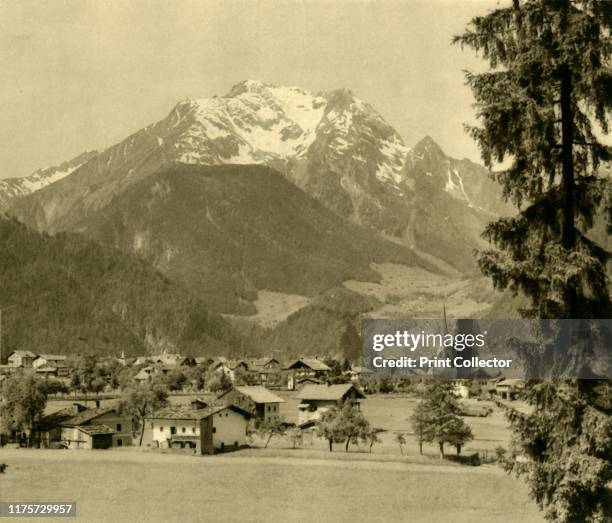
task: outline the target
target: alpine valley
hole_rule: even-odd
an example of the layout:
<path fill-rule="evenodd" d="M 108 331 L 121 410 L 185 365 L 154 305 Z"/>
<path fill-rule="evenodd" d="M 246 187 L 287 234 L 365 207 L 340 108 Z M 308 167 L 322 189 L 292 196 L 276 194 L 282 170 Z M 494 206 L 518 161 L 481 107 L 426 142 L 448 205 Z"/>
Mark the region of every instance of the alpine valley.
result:
<path fill-rule="evenodd" d="M 473 250 L 486 246 L 480 236 L 487 221 L 513 210 L 501 202 L 499 186 L 490 179 L 486 169 L 470 161 L 449 158 L 429 136 L 409 148 L 398 134 L 371 106 L 345 89 L 313 94 L 295 87 L 278 87 L 250 80 L 235 85 L 226 96 L 181 101 L 163 118 L 101 152 L 87 152 L 58 166 L 41 170 L 28 177 L 0 180 L 0 209 L 32 228 L 45 233 L 78 233 L 110 250 L 139 258 L 213 314 L 222 313 L 239 332 L 234 335 L 264 340 L 280 352 L 291 351 L 291 325 L 298 325 L 302 332 L 320 330 L 320 341 L 299 351 L 312 354 L 355 353 L 357 319 L 364 314 L 440 316 L 443 302 L 454 316 L 486 313 L 496 295 L 478 275 Z M 176 349 L 182 349 L 179 336 L 171 336 Z"/>

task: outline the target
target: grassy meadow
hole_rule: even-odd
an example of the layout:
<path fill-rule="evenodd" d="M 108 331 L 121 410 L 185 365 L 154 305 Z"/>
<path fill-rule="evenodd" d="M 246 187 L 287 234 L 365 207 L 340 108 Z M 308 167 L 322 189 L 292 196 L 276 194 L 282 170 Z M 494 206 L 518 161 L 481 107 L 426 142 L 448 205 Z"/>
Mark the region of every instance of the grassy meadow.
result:
<path fill-rule="evenodd" d="M 0 453 L 1 461 L 9 464 L 6 473 L 0 476 L 0 495 L 3 500 L 77 501 L 77 520 L 92 522 L 210 521 L 239 522 L 276 521 L 291 522 L 313 521 L 356 522 L 389 521 L 475 523 L 539 523 L 543 521 L 533 503 L 529 501 L 525 485 L 493 466 L 465 467 L 449 465 L 430 466 L 377 460 L 370 458 L 347 461 L 339 458 L 342 454 L 317 452 L 308 459 L 288 456 L 289 451 L 254 449 L 221 456 L 207 457 L 160 453 L 144 450 L 124 448 L 104 451 L 62 451 L 27 449 L 3 449 Z"/>

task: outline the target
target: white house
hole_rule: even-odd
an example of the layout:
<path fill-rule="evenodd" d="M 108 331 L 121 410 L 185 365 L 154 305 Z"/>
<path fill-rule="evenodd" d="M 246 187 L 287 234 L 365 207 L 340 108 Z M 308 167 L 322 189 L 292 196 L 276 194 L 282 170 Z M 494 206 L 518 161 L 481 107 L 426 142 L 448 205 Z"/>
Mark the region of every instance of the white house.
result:
<path fill-rule="evenodd" d="M 148 438 L 154 446 L 165 448 L 190 448 L 202 454 L 238 448 L 247 444 L 247 427 L 251 414 L 240 407 L 228 404 L 208 406 L 205 402 L 197 400 L 188 405 L 173 405 L 159 410 L 145 419 L 145 429 L 148 433 Z"/>
<path fill-rule="evenodd" d="M 31 368 L 35 359 L 36 359 L 37 355 L 30 351 L 26 350 L 18 350 L 10 353 L 7 359 L 8 366 L 13 367 L 18 367 Z"/>

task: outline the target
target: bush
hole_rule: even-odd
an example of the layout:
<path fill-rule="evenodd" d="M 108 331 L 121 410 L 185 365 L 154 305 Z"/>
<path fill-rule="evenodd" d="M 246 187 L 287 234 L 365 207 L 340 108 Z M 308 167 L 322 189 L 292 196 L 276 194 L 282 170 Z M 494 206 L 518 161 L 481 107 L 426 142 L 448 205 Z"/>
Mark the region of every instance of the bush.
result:
<path fill-rule="evenodd" d="M 478 453 L 474 453 L 470 455 L 446 455 L 445 458 L 450 461 L 459 463 L 464 465 L 475 466 L 481 466 L 481 461 L 480 457 Z"/>

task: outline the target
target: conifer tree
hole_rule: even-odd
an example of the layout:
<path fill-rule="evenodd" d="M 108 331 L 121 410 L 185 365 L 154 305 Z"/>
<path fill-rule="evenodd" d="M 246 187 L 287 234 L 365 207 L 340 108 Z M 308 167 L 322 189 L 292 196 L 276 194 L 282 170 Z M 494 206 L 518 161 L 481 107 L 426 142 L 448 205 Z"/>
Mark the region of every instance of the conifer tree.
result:
<path fill-rule="evenodd" d="M 473 92 L 481 127 L 468 127 L 468 131 L 477 142 L 488 168 L 498 162 L 511 161 L 510 167 L 493 175 L 503 188 L 503 195 L 521 209 L 516 217 L 500 219 L 488 225 L 483 235 L 498 248 L 479 253 L 479 266 L 498 288 L 521 291 L 531 299 L 532 308 L 523 312 L 533 317 L 554 318 L 610 318 L 611 309 L 605 265 L 610 255 L 587 236 L 596 212 L 610 188 L 610 180 L 597 174 L 600 163 L 610 159 L 609 150 L 598 139 L 594 130 L 596 124 L 607 134 L 612 100 L 612 73 L 610 69 L 612 3 L 593 0 L 513 0 L 511 5 L 473 19 L 465 33 L 455 38 L 455 42 L 480 52 L 489 63 L 490 71 L 480 74 L 466 73 L 467 82 Z"/>
<path fill-rule="evenodd" d="M 472 89 L 482 127 L 467 127 L 479 145 L 487 166 L 508 160 L 511 166 L 493 176 L 503 187 L 503 195 L 519 208 L 518 215 L 488 224 L 484 236 L 498 248 L 480 253 L 479 266 L 498 288 L 522 292 L 531 300 L 532 308 L 521 312 L 526 316 L 545 318 L 610 318 L 612 313 L 606 268 L 610 254 L 586 235 L 602 205 L 611 231 L 610 180 L 597 172 L 601 162 L 611 159 L 609 151 L 597 138 L 596 125 L 607 134 L 612 96 L 611 46 L 612 2 L 592 0 L 513 0 L 510 5 L 473 20 L 465 33 L 454 41 L 482 53 L 492 70 L 481 74 L 466 73 L 467 83 Z M 507 409 L 514 435 L 511 452 L 505 461 L 507 469 L 525 477 L 532 495 L 548 520 L 562 523 L 611 521 L 608 485 L 612 478 L 612 409 L 610 381 L 574 380 L 560 383 L 531 382 L 526 385 L 525 398 L 532 408 L 528 413 Z"/>

